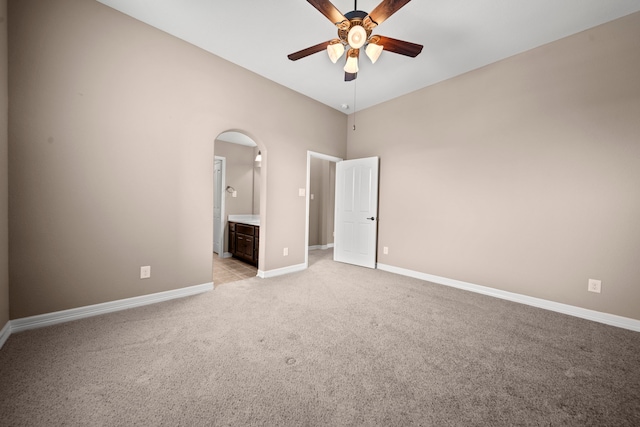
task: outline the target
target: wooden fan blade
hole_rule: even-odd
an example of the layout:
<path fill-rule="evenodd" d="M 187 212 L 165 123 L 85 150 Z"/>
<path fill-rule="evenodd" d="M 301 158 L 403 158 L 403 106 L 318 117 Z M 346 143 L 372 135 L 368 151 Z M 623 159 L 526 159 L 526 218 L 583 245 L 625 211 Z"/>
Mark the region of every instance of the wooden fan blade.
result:
<path fill-rule="evenodd" d="M 329 41 L 326 41 L 299 51 L 288 55 L 288 58 L 293 61 L 300 59 L 313 54 L 321 51 L 327 48 Z"/>
<path fill-rule="evenodd" d="M 348 19 L 328 0 L 306 0 L 313 6 L 332 22 L 332 23 L 337 24 Z"/>
<path fill-rule="evenodd" d="M 415 57 L 422 52 L 423 46 L 418 44 L 413 43 L 395 39 L 383 36 L 377 36 L 381 39 L 375 44 L 382 45 L 384 50 L 411 57 Z"/>
<path fill-rule="evenodd" d="M 345 82 L 351 81 L 356 79 L 357 77 L 357 73 L 351 73 L 345 72 Z"/>
<path fill-rule="evenodd" d="M 396 12 L 409 2 L 411 0 L 384 0 L 368 15 L 376 24 L 380 24 L 387 19 Z"/>

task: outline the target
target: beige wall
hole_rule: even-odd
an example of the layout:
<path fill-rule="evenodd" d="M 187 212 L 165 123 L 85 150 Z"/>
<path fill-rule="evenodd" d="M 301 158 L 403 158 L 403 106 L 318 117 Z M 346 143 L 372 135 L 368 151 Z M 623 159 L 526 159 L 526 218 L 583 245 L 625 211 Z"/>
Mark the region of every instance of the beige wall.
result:
<path fill-rule="evenodd" d="M 328 161 L 323 164 L 323 175 L 325 180 L 325 184 L 323 187 L 323 198 L 325 205 L 325 213 L 321 227 L 321 236 L 325 236 L 321 244 L 334 244 L 334 238 L 335 200 L 335 189 L 336 167 L 336 163 Z"/>
<path fill-rule="evenodd" d="M 335 163 L 328 160 L 315 157 L 311 157 L 310 162 L 310 193 L 315 197 L 309 201 L 309 246 L 325 246 L 334 242 L 333 239 L 335 200 Z"/>
<path fill-rule="evenodd" d="M 640 320 L 640 107 L 640 13 L 635 14 L 519 55 L 358 113 L 356 131 L 348 131 L 348 158 L 380 155 L 379 263 L 390 265 Z M 602 279 L 602 294 L 587 293 L 588 278 Z M 389 246 L 389 255 L 382 254 L 382 246 Z"/>
<path fill-rule="evenodd" d="M 322 188 L 323 184 L 322 177 L 322 162 L 327 160 L 318 159 L 320 158 L 311 157 L 310 162 L 310 190 L 309 211 L 309 246 L 316 246 L 321 244 L 320 228 L 322 216 L 323 195 Z"/>
<path fill-rule="evenodd" d="M 91 0 L 10 0 L 9 7 L 9 49 L 10 116 L 9 127 L 9 193 L 11 317 L 16 318 L 211 282 L 213 215 L 213 141 L 223 130 L 243 131 L 257 143 L 263 154 L 262 176 L 260 269 L 267 271 L 305 262 L 306 199 L 298 196 L 298 188 L 305 188 L 307 149 L 341 157 L 346 156 L 346 117 L 340 113 Z M 139 267 L 151 264 L 151 279 L 139 280 Z M 289 257 L 282 256 L 282 247 L 289 247 Z"/>
<path fill-rule="evenodd" d="M 7 161 L 8 153 L 8 89 L 7 82 L 8 78 L 7 73 L 8 68 L 7 57 L 7 0 L 0 0 L 0 330 L 6 325 L 9 319 L 9 291 L 8 258 L 8 165 Z"/>
<path fill-rule="evenodd" d="M 254 199 L 254 162 L 253 147 L 246 146 L 220 141 L 216 141 L 214 147 L 215 156 L 225 157 L 226 161 L 226 186 L 232 186 L 236 191 L 237 197 L 233 197 L 232 193 L 225 191 L 225 215 L 245 214 L 252 215 Z"/>

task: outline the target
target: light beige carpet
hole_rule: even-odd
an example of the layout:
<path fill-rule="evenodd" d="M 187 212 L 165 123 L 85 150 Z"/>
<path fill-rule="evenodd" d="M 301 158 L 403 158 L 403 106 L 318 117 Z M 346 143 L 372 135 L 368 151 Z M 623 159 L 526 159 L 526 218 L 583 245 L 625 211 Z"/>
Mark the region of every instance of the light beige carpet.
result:
<path fill-rule="evenodd" d="M 272 426 L 409 425 L 439 426 L 492 425 L 557 425 L 640 426 L 640 334 L 547 311 L 382 272 L 332 262 L 330 251 L 313 251 L 308 271 L 270 279 L 254 278 L 225 285 L 206 294 L 12 335 L 0 352 L 0 426 L 261 425 Z"/>

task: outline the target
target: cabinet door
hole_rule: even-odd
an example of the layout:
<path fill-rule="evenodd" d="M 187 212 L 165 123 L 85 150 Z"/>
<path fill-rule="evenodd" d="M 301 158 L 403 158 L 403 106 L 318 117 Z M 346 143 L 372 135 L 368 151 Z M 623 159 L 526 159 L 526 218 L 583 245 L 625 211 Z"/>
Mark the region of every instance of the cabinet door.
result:
<path fill-rule="evenodd" d="M 253 252 L 254 238 L 250 236 L 239 234 L 238 233 L 238 246 L 239 244 L 238 250 L 245 259 L 249 261 L 253 261 L 253 256 L 254 250 Z M 242 237 L 242 246 L 240 246 L 240 240 Z"/>
<path fill-rule="evenodd" d="M 237 250 L 236 254 L 240 257 L 246 260 L 252 261 L 253 253 L 253 237 L 238 233 L 237 236 Z"/>
<path fill-rule="evenodd" d="M 245 235 L 241 234 L 237 234 L 236 237 L 236 250 L 234 254 L 242 258 L 245 250 L 246 242 Z"/>

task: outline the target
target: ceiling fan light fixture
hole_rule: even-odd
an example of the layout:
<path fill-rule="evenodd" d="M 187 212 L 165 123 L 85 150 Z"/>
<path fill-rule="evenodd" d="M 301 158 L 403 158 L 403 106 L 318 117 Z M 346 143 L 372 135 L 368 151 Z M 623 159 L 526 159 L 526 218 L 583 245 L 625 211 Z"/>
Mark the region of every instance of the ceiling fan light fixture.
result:
<path fill-rule="evenodd" d="M 335 64 L 339 58 L 343 55 L 345 49 L 342 43 L 337 39 L 333 39 L 327 47 L 327 52 L 330 59 Z"/>
<path fill-rule="evenodd" d="M 359 52 L 358 49 L 350 49 L 348 52 L 347 56 L 347 60 L 344 69 L 345 72 L 353 74 L 357 73 L 359 71 L 358 64 L 358 56 Z"/>
<path fill-rule="evenodd" d="M 366 55 L 368 56 L 372 63 L 376 62 L 380 56 L 383 50 L 383 46 L 373 43 L 370 42 L 367 46 L 365 50 Z"/>
<path fill-rule="evenodd" d="M 287 55 L 290 60 L 296 61 L 326 49 L 328 56 L 334 64 L 347 52 L 344 67 L 344 82 L 354 81 L 357 77 L 359 69 L 359 50 L 363 48 L 372 63 L 376 63 L 383 50 L 413 58 L 422 52 L 423 46 L 418 44 L 390 38 L 383 36 L 372 35 L 372 30 L 412 0 L 376 0 L 381 1 L 370 14 L 357 8 L 357 0 L 354 1 L 354 9 L 344 15 L 330 2 L 334 0 L 307 0 L 311 5 L 332 22 L 338 31 L 338 38 L 320 43 Z"/>
<path fill-rule="evenodd" d="M 353 25 L 348 33 L 347 40 L 352 49 L 358 49 L 363 46 L 366 42 L 367 38 L 367 34 L 365 28 L 361 25 Z"/>

